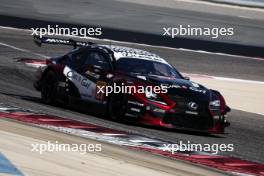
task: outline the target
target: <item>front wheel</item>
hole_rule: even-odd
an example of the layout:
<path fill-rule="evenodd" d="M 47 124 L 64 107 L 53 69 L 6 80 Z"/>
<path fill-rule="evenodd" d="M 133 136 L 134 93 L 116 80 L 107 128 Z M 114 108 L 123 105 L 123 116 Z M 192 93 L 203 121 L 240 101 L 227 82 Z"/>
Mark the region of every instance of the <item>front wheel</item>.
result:
<path fill-rule="evenodd" d="M 127 96 L 124 94 L 113 94 L 110 98 L 108 107 L 108 111 L 111 119 L 117 121 L 122 121 L 124 119 L 127 109 Z"/>
<path fill-rule="evenodd" d="M 55 103 L 56 97 L 56 92 L 58 81 L 56 77 L 56 74 L 52 71 L 48 71 L 45 75 L 42 81 L 41 92 L 41 98 L 43 102 L 47 104 L 51 104 Z"/>

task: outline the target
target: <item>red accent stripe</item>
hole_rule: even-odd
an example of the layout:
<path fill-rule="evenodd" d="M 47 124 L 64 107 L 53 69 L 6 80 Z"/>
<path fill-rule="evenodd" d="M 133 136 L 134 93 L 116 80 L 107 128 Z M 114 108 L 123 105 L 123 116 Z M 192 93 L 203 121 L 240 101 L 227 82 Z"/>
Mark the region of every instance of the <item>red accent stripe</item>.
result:
<path fill-rule="evenodd" d="M 24 112 L 12 112 L 10 113 L 0 113 L 0 117 L 10 118 L 28 123 L 30 123 L 42 125 L 50 125 L 58 127 L 63 127 L 68 128 L 79 129 L 88 130 L 92 132 L 100 133 L 104 133 L 123 134 L 127 134 L 127 133 L 120 131 L 102 127 L 100 127 L 96 125 L 85 123 L 73 120 L 63 118 L 56 116 L 47 115 L 43 114 L 35 114 Z"/>

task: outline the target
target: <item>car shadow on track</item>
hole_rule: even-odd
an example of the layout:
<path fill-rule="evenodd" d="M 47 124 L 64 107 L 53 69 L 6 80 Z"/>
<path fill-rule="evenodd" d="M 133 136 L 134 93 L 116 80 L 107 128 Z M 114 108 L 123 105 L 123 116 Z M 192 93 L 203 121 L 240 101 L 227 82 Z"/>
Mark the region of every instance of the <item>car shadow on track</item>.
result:
<path fill-rule="evenodd" d="M 124 122 L 118 122 L 116 123 L 121 123 L 125 125 L 132 126 L 149 129 L 172 133 L 178 133 L 196 136 L 210 137 L 213 138 L 225 138 L 225 134 L 211 134 L 206 132 L 194 131 L 187 130 L 183 129 L 172 129 L 147 125 L 137 123 L 128 121 Z M 28 101 L 39 104 L 52 107 L 60 108 L 61 110 L 65 110 L 65 109 L 83 114 L 87 115 L 94 116 L 97 118 L 104 119 L 104 120 L 113 121 L 105 116 L 101 116 L 97 113 L 93 112 L 89 112 L 73 108 L 69 107 L 66 107 L 60 104 L 49 105 L 42 102 L 40 98 L 38 97 L 31 96 L 25 95 L 21 95 L 3 92 L 0 92 L 0 94 L 13 97 L 14 98 L 18 98 L 23 100 Z"/>

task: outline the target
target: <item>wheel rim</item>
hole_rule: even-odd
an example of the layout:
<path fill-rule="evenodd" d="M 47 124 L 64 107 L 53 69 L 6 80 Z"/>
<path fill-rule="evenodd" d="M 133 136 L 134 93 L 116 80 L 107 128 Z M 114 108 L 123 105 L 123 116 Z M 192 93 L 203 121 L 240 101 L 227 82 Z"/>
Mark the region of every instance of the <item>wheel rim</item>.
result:
<path fill-rule="evenodd" d="M 43 84 L 41 94 L 42 98 L 45 103 L 52 103 L 54 98 L 54 87 L 55 81 L 53 77 L 51 76 L 47 76 L 44 81 Z"/>
<path fill-rule="evenodd" d="M 42 95 L 43 94 L 44 101 L 45 99 L 46 101 L 50 99 L 52 92 L 52 86 L 50 85 L 46 85 L 44 86 L 42 91 L 43 91 Z"/>
<path fill-rule="evenodd" d="M 111 107 L 110 112 L 111 112 L 110 114 L 112 119 L 117 120 L 121 120 L 125 113 L 124 114 L 126 106 L 124 97 L 123 96 L 117 97 L 113 96 L 111 100 Z"/>

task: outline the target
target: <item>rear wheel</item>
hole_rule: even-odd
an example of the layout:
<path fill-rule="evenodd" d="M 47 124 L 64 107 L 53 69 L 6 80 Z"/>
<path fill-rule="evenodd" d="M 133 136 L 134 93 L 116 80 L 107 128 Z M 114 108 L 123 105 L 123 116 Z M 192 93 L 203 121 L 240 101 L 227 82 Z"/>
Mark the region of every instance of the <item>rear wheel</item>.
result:
<path fill-rule="evenodd" d="M 45 75 L 42 81 L 41 92 L 41 98 L 43 102 L 47 104 L 51 104 L 55 103 L 56 99 L 56 89 L 57 91 L 58 80 L 55 73 L 52 71 L 48 71 Z"/>

